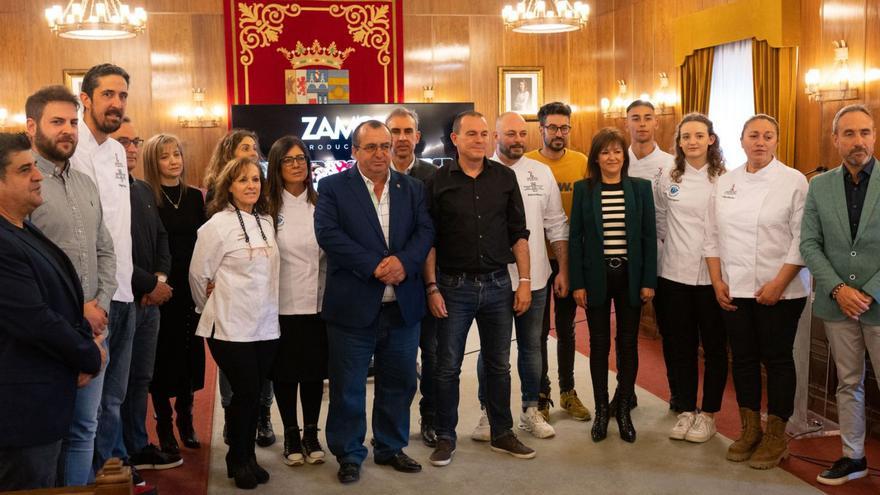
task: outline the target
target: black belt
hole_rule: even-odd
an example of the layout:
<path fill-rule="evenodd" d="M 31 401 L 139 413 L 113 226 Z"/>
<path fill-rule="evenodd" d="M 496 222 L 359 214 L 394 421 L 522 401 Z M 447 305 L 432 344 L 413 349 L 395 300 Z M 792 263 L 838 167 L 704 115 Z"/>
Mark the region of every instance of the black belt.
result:
<path fill-rule="evenodd" d="M 627 258 L 617 257 L 606 257 L 605 262 L 607 267 L 613 269 L 619 269 L 625 266 L 627 262 Z"/>
<path fill-rule="evenodd" d="M 508 275 L 507 269 L 506 267 L 491 272 L 483 273 L 461 272 L 451 272 L 440 269 L 440 273 L 451 278 L 461 279 L 465 281 L 476 282 L 483 282 L 497 279 L 502 276 Z"/>

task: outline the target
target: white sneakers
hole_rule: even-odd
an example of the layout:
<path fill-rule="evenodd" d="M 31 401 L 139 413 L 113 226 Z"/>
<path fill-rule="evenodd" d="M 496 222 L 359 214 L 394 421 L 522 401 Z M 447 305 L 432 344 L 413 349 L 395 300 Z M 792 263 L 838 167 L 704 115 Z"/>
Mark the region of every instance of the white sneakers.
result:
<path fill-rule="evenodd" d="M 471 439 L 476 441 L 487 442 L 491 441 L 491 433 L 489 420 L 485 409 L 481 409 L 481 416 L 477 425 L 474 429 L 471 435 Z"/>
<path fill-rule="evenodd" d="M 694 443 L 702 443 L 707 441 L 715 435 L 716 431 L 714 418 L 701 412 L 701 413 L 697 415 L 694 424 L 685 436 L 685 440 Z"/>
<path fill-rule="evenodd" d="M 691 412 L 684 412 L 678 415 L 678 420 L 676 424 L 673 428 L 669 436 L 669 438 L 676 440 L 684 440 L 688 432 L 694 424 L 696 415 Z"/>
<path fill-rule="evenodd" d="M 521 413 L 520 418 L 519 429 L 527 431 L 537 438 L 549 438 L 555 436 L 555 431 L 553 427 L 547 423 L 543 415 L 538 411 L 537 407 L 533 406 L 527 408 L 525 412 Z"/>
<path fill-rule="evenodd" d="M 684 440 L 695 443 L 703 443 L 715 436 L 716 430 L 714 418 L 704 413 L 695 414 L 692 412 L 685 412 L 678 415 L 678 421 L 670 433 L 669 438 L 676 440 Z"/>

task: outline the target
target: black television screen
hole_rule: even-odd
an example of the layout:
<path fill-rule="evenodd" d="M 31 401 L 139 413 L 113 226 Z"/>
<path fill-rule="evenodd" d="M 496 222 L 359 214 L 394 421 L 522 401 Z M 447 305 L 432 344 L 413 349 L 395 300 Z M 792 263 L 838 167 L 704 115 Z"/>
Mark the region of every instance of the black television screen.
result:
<path fill-rule="evenodd" d="M 473 110 L 473 103 L 413 103 L 409 104 L 345 104 L 299 105 L 232 105 L 232 127 L 250 129 L 258 134 L 262 155 L 266 156 L 275 140 L 289 134 L 300 137 L 306 145 L 312 161 L 312 173 L 316 183 L 323 177 L 347 169 L 354 165 L 350 145 L 350 134 L 360 122 L 371 119 L 383 120 L 395 107 L 404 106 L 419 115 L 419 129 L 422 135 L 420 143 L 416 148 L 416 155 L 439 166 L 455 157 L 455 149 L 449 137 L 454 117 L 461 112 Z"/>

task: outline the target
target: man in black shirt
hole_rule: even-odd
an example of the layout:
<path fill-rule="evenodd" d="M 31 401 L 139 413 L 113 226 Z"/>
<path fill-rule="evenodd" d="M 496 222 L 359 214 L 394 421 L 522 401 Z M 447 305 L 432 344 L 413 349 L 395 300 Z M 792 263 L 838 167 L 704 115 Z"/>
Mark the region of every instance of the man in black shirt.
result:
<path fill-rule="evenodd" d="M 173 468 L 182 465 L 183 461 L 179 454 L 163 452 L 149 443 L 145 425 L 147 410 L 148 389 L 153 373 L 160 319 L 159 306 L 171 298 L 172 290 L 167 283 L 167 275 L 170 271 L 171 261 L 167 234 L 159 217 L 152 188 L 145 182 L 134 178 L 132 173 L 137 164 L 138 148 L 142 142 L 129 118 L 124 116 L 122 126 L 110 136 L 121 143 L 125 149 L 130 182 L 132 253 L 133 263 L 132 288 L 136 303 L 135 326 L 129 382 L 125 399 L 120 409 L 123 425 L 122 432 L 130 463 L 140 470 Z"/>
<path fill-rule="evenodd" d="M 459 396 L 459 379 L 468 331 L 473 321 L 477 320 L 486 379 L 485 391 L 493 450 L 508 453 L 519 458 L 533 458 L 536 452 L 521 443 L 512 432 L 512 417 L 510 407 L 510 350 L 513 315 L 525 313 L 531 302 L 530 279 L 522 276 L 516 293 L 512 291 L 507 265 L 515 262 L 520 274 L 530 274 L 527 230 L 523 203 L 515 173 L 507 167 L 486 158 L 486 151 L 491 145 L 488 125 L 482 114 L 470 110 L 455 117 L 451 138 L 458 151 L 457 160 L 440 168 L 427 183 L 429 208 L 435 224 L 435 249 L 431 250 L 425 265 L 425 277 L 429 310 L 439 319 L 436 375 L 437 411 L 436 426 L 437 446 L 429 459 L 434 466 L 448 466 L 455 451 Z"/>

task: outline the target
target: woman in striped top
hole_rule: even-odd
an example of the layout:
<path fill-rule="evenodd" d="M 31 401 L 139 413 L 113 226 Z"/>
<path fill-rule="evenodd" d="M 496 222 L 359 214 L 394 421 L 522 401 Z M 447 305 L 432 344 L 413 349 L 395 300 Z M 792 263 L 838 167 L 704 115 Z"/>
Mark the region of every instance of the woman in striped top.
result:
<path fill-rule="evenodd" d="M 638 365 L 637 342 L 641 305 L 652 299 L 656 285 L 657 254 L 655 216 L 651 182 L 626 176 L 629 160 L 623 135 L 617 129 L 607 128 L 598 132 L 593 139 L 588 161 L 589 178 L 575 183 L 570 231 L 570 277 L 574 300 L 586 312 L 589 326 L 591 354 L 590 365 L 596 412 L 591 434 L 594 442 L 606 438 L 609 418 L 608 386 L 607 381 L 611 328 L 611 303 L 614 302 L 617 326 L 616 346 L 619 365 L 617 422 L 621 439 L 634 443 L 636 436 L 630 414 Z"/>

